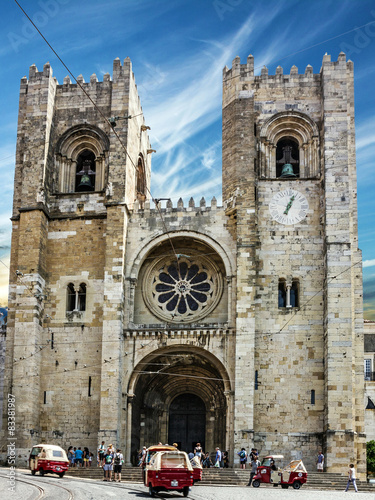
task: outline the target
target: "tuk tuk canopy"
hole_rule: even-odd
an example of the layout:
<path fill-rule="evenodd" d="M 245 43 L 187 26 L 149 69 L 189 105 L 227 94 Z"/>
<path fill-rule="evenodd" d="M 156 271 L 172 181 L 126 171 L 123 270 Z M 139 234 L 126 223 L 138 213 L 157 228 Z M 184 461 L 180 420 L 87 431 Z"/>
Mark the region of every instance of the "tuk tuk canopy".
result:
<path fill-rule="evenodd" d="M 285 471 L 290 472 L 307 472 L 303 463 L 302 460 L 293 460 L 295 461 L 291 461 L 285 469 Z"/>
<path fill-rule="evenodd" d="M 68 462 L 65 450 L 60 447 L 55 445 L 43 444 L 39 444 L 32 447 L 30 458 L 36 458 L 57 461 L 63 461 Z"/>
<path fill-rule="evenodd" d="M 193 469 L 191 465 L 187 454 L 184 452 L 176 450 L 177 451 L 166 451 L 156 452 L 152 457 L 148 466 L 148 470 L 156 470 L 176 468 L 187 469 L 193 472 Z"/>

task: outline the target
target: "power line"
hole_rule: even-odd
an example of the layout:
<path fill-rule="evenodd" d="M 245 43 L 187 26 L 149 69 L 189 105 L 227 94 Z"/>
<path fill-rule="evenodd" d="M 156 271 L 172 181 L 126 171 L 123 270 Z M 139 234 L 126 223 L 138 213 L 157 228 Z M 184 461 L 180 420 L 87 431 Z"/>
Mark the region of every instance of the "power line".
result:
<path fill-rule="evenodd" d="M 125 154 L 129 159 L 136 172 L 138 172 L 138 168 L 135 164 L 123 142 L 115 129 L 109 120 L 104 114 L 91 97 L 88 92 L 84 89 L 83 85 L 79 82 L 62 59 L 41 32 L 32 20 L 21 6 L 17 0 L 14 0 L 15 2 L 24 14 L 40 35 L 52 51 L 80 88 L 93 105 L 98 112 L 113 131 L 125 153 Z M 171 237 L 170 236 L 160 209 L 147 185 L 146 189 L 155 205 L 158 212 L 165 231 L 169 239 L 173 252 L 177 258 L 177 265 L 179 266 L 178 260 Z"/>

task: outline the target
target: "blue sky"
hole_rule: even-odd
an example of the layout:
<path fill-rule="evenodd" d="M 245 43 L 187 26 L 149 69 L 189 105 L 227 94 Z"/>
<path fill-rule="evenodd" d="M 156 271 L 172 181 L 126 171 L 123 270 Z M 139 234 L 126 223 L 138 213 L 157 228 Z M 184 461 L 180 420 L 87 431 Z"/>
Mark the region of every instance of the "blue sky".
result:
<path fill-rule="evenodd" d="M 18 0 L 75 76 L 82 74 L 86 82 L 94 72 L 100 81 L 106 72 L 112 73 L 113 59 L 131 58 L 147 125 L 151 126 L 150 138 L 154 149 L 151 190 L 154 197 L 171 197 L 175 203 L 181 195 L 186 203 L 192 195 L 198 201 L 203 195 L 209 201 L 214 195 L 221 203 L 221 92 L 222 68 L 239 55 L 243 64 L 250 53 L 254 55 L 256 72 L 265 64 L 273 74 L 279 64 L 288 72 L 294 63 L 302 74 L 309 63 L 319 73 L 324 52 L 330 53 L 334 61 L 342 50 L 354 61 L 355 75 L 359 227 L 359 245 L 363 252 L 365 318 L 375 319 L 375 177 L 375 103 L 374 94 L 375 62 L 375 3 L 371 0 L 331 1 L 323 0 L 106 0 Z M 46 44 L 34 30 L 14 0 L 2 0 L 0 40 L 2 112 L 0 116 L 0 169 L 2 191 L 0 209 L 0 304 L 6 304 L 7 278 L 10 248 L 11 212 L 20 78 L 28 74 L 29 65 L 35 63 L 40 71 L 48 60 L 60 84 L 67 72 Z"/>

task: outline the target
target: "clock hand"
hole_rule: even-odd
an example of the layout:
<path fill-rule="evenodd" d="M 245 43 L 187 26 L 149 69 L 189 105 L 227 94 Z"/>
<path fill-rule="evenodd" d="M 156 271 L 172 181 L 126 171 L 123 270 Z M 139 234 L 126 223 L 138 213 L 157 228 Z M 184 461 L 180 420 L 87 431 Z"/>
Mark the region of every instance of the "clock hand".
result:
<path fill-rule="evenodd" d="M 290 200 L 287 205 L 285 211 L 284 210 L 283 214 L 287 215 L 292 205 L 295 198 L 295 195 L 293 195 L 290 199 Z"/>

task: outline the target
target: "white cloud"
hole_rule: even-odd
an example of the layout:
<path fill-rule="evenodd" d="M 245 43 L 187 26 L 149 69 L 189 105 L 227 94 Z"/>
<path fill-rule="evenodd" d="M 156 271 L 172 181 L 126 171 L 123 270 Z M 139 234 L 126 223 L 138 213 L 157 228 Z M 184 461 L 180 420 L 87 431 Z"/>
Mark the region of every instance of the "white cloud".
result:
<path fill-rule="evenodd" d="M 363 261 L 363 268 L 366 268 L 375 266 L 375 259 L 369 259 L 371 260 L 367 260 Z"/>

